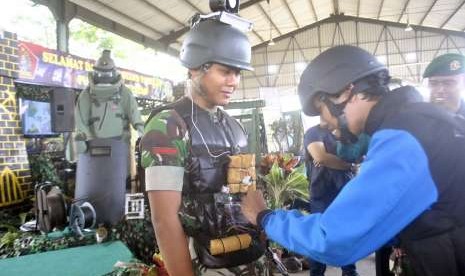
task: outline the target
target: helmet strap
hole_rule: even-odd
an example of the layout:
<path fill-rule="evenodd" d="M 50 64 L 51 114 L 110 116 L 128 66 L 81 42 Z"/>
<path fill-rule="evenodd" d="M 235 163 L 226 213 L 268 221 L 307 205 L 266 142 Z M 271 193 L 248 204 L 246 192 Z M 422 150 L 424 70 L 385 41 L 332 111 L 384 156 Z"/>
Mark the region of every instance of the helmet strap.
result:
<path fill-rule="evenodd" d="M 358 139 L 358 137 L 352 133 L 350 131 L 348 127 L 347 119 L 343 111 L 346 105 L 354 95 L 353 93 L 350 93 L 349 97 L 343 102 L 337 104 L 333 102 L 327 97 L 323 97 L 322 101 L 326 104 L 331 115 L 337 118 L 338 124 L 338 128 L 341 134 L 340 141 L 345 144 L 356 143 Z"/>
<path fill-rule="evenodd" d="M 341 116 L 346 105 L 351 98 L 352 96 L 352 94 L 351 94 L 348 99 L 342 102 L 337 104 L 333 102 L 328 98 L 330 97 L 324 96 L 322 99 L 323 103 L 328 107 L 328 109 L 332 116 L 337 117 Z"/>
<path fill-rule="evenodd" d="M 343 114 L 337 117 L 338 123 L 338 128 L 340 132 L 340 136 L 339 140 L 344 144 L 353 144 L 357 142 L 358 141 L 358 137 L 349 130 L 347 120 L 345 114 Z"/>
<path fill-rule="evenodd" d="M 201 80 L 204 76 L 206 71 L 202 69 L 199 74 L 194 77 L 194 76 L 191 77 L 189 81 L 188 93 L 189 93 L 191 98 L 194 100 L 194 96 L 202 97 L 205 101 L 209 102 L 209 100 L 207 96 L 206 90 L 203 86 Z"/>
<path fill-rule="evenodd" d="M 207 94 L 206 95 L 205 89 L 202 84 L 201 80 L 204 76 L 206 72 L 206 70 L 202 69 L 201 70 L 200 74 L 195 77 L 191 79 L 192 87 L 193 92 L 202 97 L 205 98 Z"/>

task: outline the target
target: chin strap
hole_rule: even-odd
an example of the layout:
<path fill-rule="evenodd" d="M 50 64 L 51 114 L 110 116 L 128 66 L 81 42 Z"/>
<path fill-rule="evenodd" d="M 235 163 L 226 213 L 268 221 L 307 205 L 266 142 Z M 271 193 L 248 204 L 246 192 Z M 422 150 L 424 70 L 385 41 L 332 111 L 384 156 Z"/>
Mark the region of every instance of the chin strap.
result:
<path fill-rule="evenodd" d="M 352 133 L 350 131 L 348 127 L 347 120 L 345 114 L 343 114 L 337 117 L 340 132 L 340 136 L 339 140 L 344 144 L 353 144 L 357 142 L 358 141 L 358 137 Z"/>
<path fill-rule="evenodd" d="M 343 111 L 346 105 L 351 98 L 353 96 L 351 96 L 345 101 L 341 103 L 337 104 L 334 103 L 326 96 L 322 98 L 322 100 L 326 105 L 328 109 L 332 116 L 336 117 L 338 122 L 338 129 L 340 130 L 341 136 L 339 140 L 343 143 L 346 144 L 355 143 L 358 141 L 358 137 L 349 131 L 346 117 Z"/>

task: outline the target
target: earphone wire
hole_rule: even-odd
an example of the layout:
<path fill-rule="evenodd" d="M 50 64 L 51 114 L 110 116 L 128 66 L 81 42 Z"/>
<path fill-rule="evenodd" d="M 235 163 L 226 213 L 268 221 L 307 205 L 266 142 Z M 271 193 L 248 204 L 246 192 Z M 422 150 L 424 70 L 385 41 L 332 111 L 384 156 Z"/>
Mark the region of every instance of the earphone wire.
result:
<path fill-rule="evenodd" d="M 191 91 L 192 87 L 190 87 L 188 91 L 189 95 L 190 93 L 191 103 L 191 121 L 194 127 L 197 131 L 198 132 L 205 147 L 207 151 L 207 152 L 211 157 L 216 158 L 220 157 L 223 155 L 232 153 L 230 151 L 226 151 L 221 153 L 217 155 L 212 154 L 205 140 L 203 135 L 198 127 L 194 121 L 194 105 L 193 96 Z"/>

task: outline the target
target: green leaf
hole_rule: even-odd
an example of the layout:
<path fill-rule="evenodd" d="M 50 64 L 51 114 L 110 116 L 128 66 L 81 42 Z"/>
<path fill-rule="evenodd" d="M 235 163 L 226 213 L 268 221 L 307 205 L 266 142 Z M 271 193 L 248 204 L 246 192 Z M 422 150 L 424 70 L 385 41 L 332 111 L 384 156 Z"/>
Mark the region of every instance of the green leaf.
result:
<path fill-rule="evenodd" d="M 164 134 L 167 134 L 167 128 L 166 119 L 171 116 L 171 111 L 167 110 L 166 110 L 159 113 L 151 119 L 147 123 L 145 127 L 145 132 L 149 132 L 150 131 L 155 130 L 159 131 Z"/>
<path fill-rule="evenodd" d="M 294 169 L 291 173 L 287 174 L 285 173 L 283 168 L 280 167 L 276 161 L 271 168 L 268 174 L 262 177 L 266 184 L 267 201 L 271 208 L 282 208 L 284 204 L 287 200 L 298 198 L 308 199 L 308 181 L 304 173 L 304 164 Z M 286 157 L 289 161 L 292 156 Z"/>

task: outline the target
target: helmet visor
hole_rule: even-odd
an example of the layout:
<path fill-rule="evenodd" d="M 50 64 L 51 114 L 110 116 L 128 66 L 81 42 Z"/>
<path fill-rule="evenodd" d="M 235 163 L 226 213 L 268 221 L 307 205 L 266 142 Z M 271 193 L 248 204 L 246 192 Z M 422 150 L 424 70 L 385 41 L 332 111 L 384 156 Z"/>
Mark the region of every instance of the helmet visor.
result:
<path fill-rule="evenodd" d="M 94 84 L 98 84 L 107 83 L 105 84 L 113 83 L 117 80 L 117 76 L 116 71 L 113 70 L 109 71 L 104 71 L 96 70 L 93 73 Z"/>

